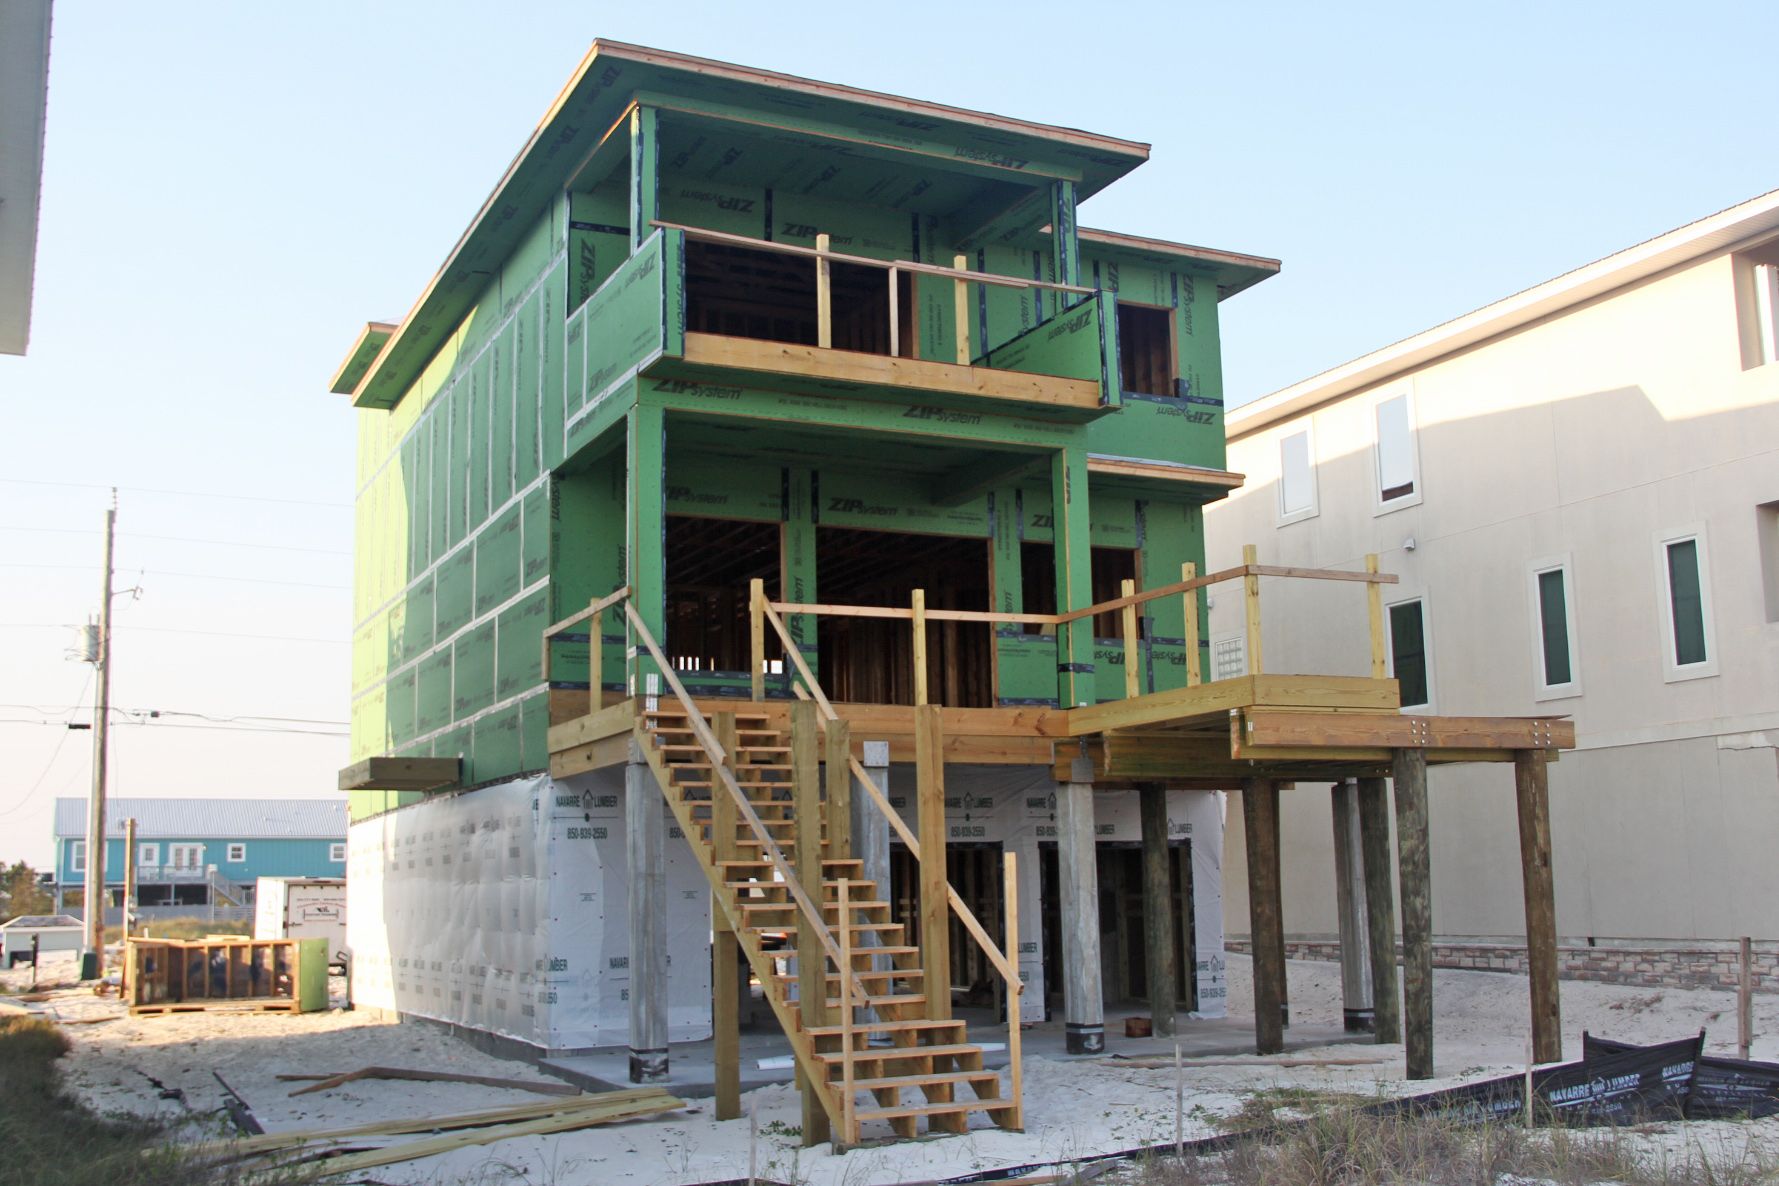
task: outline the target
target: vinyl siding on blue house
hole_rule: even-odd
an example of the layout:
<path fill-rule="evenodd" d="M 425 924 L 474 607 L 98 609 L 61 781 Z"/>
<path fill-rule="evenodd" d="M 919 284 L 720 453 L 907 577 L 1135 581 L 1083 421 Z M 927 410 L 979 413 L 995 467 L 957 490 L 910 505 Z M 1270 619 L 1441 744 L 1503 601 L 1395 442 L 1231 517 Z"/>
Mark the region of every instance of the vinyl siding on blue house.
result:
<path fill-rule="evenodd" d="M 200 845 L 203 852 L 190 879 L 201 880 L 203 869 L 212 864 L 223 878 L 248 885 L 261 876 L 344 876 L 344 862 L 330 860 L 332 845 L 345 843 L 343 836 L 336 838 L 187 839 L 156 837 L 139 839 L 138 846 L 157 846 L 160 864 L 152 868 L 172 869 L 172 847 L 182 845 Z M 57 880 L 65 884 L 79 883 L 85 874 L 72 866 L 76 840 L 65 838 L 57 846 Z M 107 841 L 105 871 L 107 884 L 122 884 L 124 868 L 124 841 L 114 838 Z M 227 860 L 230 844 L 245 845 L 245 860 Z"/>

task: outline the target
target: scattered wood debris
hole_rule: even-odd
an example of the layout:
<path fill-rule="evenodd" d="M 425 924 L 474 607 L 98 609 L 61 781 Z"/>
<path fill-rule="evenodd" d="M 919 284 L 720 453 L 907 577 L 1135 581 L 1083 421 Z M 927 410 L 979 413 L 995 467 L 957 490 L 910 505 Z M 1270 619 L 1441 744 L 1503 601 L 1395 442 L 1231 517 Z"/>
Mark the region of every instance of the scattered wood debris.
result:
<path fill-rule="evenodd" d="M 546 1081 L 530 1081 L 452 1072 L 426 1071 L 383 1066 L 370 1066 L 349 1073 L 311 1074 L 281 1074 L 276 1077 L 283 1081 L 319 1080 L 289 1093 L 294 1096 L 327 1090 L 354 1081 L 372 1079 L 462 1083 L 499 1088 L 507 1088 L 548 1095 L 575 1096 L 580 1094 L 580 1088 L 566 1083 Z"/>

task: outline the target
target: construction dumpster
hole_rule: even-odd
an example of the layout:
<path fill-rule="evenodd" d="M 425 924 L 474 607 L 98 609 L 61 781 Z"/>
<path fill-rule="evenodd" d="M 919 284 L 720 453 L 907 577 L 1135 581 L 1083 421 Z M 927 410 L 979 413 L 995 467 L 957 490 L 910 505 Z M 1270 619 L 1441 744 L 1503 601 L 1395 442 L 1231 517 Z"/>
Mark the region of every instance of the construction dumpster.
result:
<path fill-rule="evenodd" d="M 219 1010 L 237 1011 L 308 1012 L 328 1007 L 327 941 L 321 938 L 260 940 L 231 936 L 213 936 L 195 940 L 130 938 L 127 945 L 129 1007 L 132 1014 Z"/>

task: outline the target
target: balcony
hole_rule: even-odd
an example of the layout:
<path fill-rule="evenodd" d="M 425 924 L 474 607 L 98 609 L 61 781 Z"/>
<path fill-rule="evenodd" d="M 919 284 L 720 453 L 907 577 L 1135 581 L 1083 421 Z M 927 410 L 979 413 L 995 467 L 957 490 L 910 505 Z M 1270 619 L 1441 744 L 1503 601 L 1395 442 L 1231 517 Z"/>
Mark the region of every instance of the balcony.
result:
<path fill-rule="evenodd" d="M 1093 290 L 973 271 L 912 261 L 871 259 L 828 249 L 826 235 L 812 248 L 657 222 L 658 230 L 570 316 L 570 412 L 601 403 L 606 392 L 636 373 L 695 382 L 751 385 L 792 393 L 863 396 L 874 399 L 981 408 L 986 400 L 1023 416 L 1085 420 L 1118 405 L 1120 387 L 1115 299 Z M 1045 309 L 1050 314 L 1002 342 L 983 343 L 987 301 L 1020 300 L 1020 309 Z M 572 373 L 573 344 L 585 339 L 585 375 Z"/>

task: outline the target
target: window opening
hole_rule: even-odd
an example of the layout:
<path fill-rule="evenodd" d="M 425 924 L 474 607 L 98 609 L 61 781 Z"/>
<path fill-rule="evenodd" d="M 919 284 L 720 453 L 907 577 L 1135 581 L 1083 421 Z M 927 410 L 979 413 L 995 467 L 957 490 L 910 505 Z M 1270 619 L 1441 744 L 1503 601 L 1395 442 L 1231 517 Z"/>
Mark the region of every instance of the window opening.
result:
<path fill-rule="evenodd" d="M 1428 705 L 1429 690 L 1424 608 L 1422 600 L 1413 600 L 1394 604 L 1389 609 L 1393 677 L 1399 681 L 1400 703 L 1404 708 Z"/>

